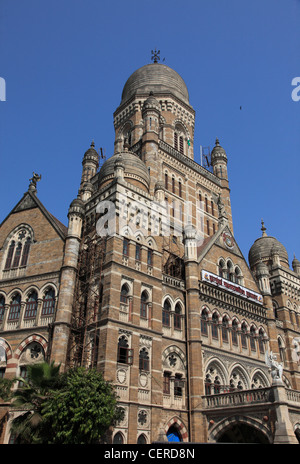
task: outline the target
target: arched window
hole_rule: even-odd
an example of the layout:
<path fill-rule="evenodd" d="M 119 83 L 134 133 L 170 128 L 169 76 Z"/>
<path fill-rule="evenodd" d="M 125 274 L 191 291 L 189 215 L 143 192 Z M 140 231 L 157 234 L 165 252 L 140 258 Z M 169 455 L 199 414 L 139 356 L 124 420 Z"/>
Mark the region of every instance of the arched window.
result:
<path fill-rule="evenodd" d="M 120 298 L 120 302 L 124 304 L 128 304 L 129 289 L 127 284 L 123 284 L 121 289 Z"/>
<path fill-rule="evenodd" d="M 2 322 L 4 318 L 5 308 L 5 299 L 3 295 L 1 295 L 0 298 L 0 323 Z"/>
<path fill-rule="evenodd" d="M 129 254 L 129 240 L 125 238 L 123 240 L 123 254 L 124 256 L 128 256 Z"/>
<path fill-rule="evenodd" d="M 225 273 L 225 264 L 224 260 L 220 259 L 219 262 L 218 268 L 218 272 L 220 277 L 224 277 Z"/>
<path fill-rule="evenodd" d="M 148 295 L 146 291 L 143 291 L 141 295 L 140 310 L 140 317 L 147 319 L 148 315 Z"/>
<path fill-rule="evenodd" d="M 168 175 L 169 174 L 165 173 L 165 189 L 168 190 Z"/>
<path fill-rule="evenodd" d="M 228 260 L 227 265 L 227 274 L 226 278 L 231 281 L 234 281 L 234 275 L 233 266 L 230 260 L 229 262 Z"/>
<path fill-rule="evenodd" d="M 17 227 L 15 231 L 10 234 L 11 240 L 9 244 L 4 267 L 4 271 L 7 271 L 11 269 L 16 269 L 20 267 L 25 267 L 27 264 L 30 248 L 32 241 L 32 231 L 30 231 L 29 226 L 24 225 L 24 226 Z"/>
<path fill-rule="evenodd" d="M 139 435 L 137 442 L 137 444 L 147 444 L 147 441 L 144 434 L 140 434 L 142 435 Z"/>
<path fill-rule="evenodd" d="M 264 354 L 265 350 L 264 349 L 264 333 L 263 329 L 260 329 L 259 332 L 258 342 L 259 350 L 261 354 Z"/>
<path fill-rule="evenodd" d="M 236 319 L 235 318 L 232 322 L 232 342 L 234 345 L 238 345 L 238 323 Z"/>
<path fill-rule="evenodd" d="M 36 317 L 37 311 L 37 300 L 38 296 L 36 291 L 32 291 L 34 292 L 31 292 L 27 300 L 25 308 L 24 319 L 33 319 Z"/>
<path fill-rule="evenodd" d="M 241 272 L 239 268 L 237 267 L 235 268 L 234 277 L 234 281 L 239 284 L 241 284 Z"/>
<path fill-rule="evenodd" d="M 13 262 L 12 267 L 15 268 L 19 267 L 20 260 L 22 251 L 22 244 L 23 243 L 19 242 L 16 247 Z"/>
<path fill-rule="evenodd" d="M 45 293 L 42 304 L 42 310 L 41 315 L 44 316 L 48 316 L 54 314 L 55 302 L 55 292 L 53 288 L 49 288 Z"/>
<path fill-rule="evenodd" d="M 172 193 L 175 193 L 175 179 L 173 175 L 172 178 Z"/>
<path fill-rule="evenodd" d="M 29 254 L 31 243 L 31 239 L 28 237 L 25 242 L 22 256 L 21 265 L 22 266 L 26 266 L 27 264 Z"/>
<path fill-rule="evenodd" d="M 215 312 L 212 317 L 212 322 L 211 326 L 212 330 L 212 336 L 214 339 L 218 339 L 218 314 Z"/>
<path fill-rule="evenodd" d="M 119 432 L 117 432 L 114 437 L 113 440 L 113 444 L 116 444 L 120 445 L 124 443 L 123 435 Z"/>
<path fill-rule="evenodd" d="M 243 348 L 247 348 L 247 326 L 244 322 L 241 327 L 241 344 Z"/>
<path fill-rule="evenodd" d="M 179 150 L 181 154 L 184 154 L 184 141 L 183 136 L 180 136 L 179 139 Z"/>
<path fill-rule="evenodd" d="M 170 318 L 171 304 L 169 300 L 167 298 L 164 303 L 162 314 L 162 322 L 163 326 L 169 327 L 170 325 Z"/>
<path fill-rule="evenodd" d="M 201 334 L 207 336 L 208 334 L 208 313 L 206 309 L 203 309 L 201 315 Z"/>
<path fill-rule="evenodd" d="M 163 393 L 166 394 L 170 394 L 170 382 L 171 374 L 168 372 L 164 372 L 163 383 Z"/>
<path fill-rule="evenodd" d="M 250 331 L 250 346 L 252 351 L 256 351 L 255 333 L 255 327 L 253 326 L 251 326 Z"/>
<path fill-rule="evenodd" d="M 138 243 L 136 243 L 135 256 L 136 261 L 141 261 L 141 245 Z"/>
<path fill-rule="evenodd" d="M 13 297 L 12 301 L 10 305 L 10 310 L 8 316 L 8 320 L 11 321 L 16 321 L 19 319 L 21 307 L 21 295 L 17 293 L 13 296 Z"/>
<path fill-rule="evenodd" d="M 212 389 L 211 379 L 210 378 L 208 374 L 207 373 L 205 380 L 205 395 L 211 395 Z"/>
<path fill-rule="evenodd" d="M 4 269 L 6 270 L 11 268 L 12 260 L 14 252 L 15 245 L 15 241 L 12 241 L 9 246 L 8 251 L 8 252 Z"/>
<path fill-rule="evenodd" d="M 222 341 L 228 343 L 228 320 L 227 316 L 224 316 L 222 320 Z"/>
<path fill-rule="evenodd" d="M 182 196 L 182 184 L 180 180 L 178 185 L 179 189 L 179 193 L 178 193 L 181 198 Z"/>
<path fill-rule="evenodd" d="M 174 328 L 180 330 L 181 330 L 181 317 L 182 319 L 181 312 L 181 306 L 178 302 L 175 307 L 174 320 Z"/>
<path fill-rule="evenodd" d="M 214 203 L 212 199 L 211 202 L 211 213 L 214 217 Z"/>
<path fill-rule="evenodd" d="M 140 370 L 149 371 L 149 356 L 147 351 L 146 348 L 142 348 L 139 353 L 139 368 Z"/>
<path fill-rule="evenodd" d="M 131 365 L 133 361 L 133 350 L 129 348 L 128 341 L 126 337 L 122 335 L 119 339 L 118 344 L 118 355 L 117 360 L 119 363 L 123 363 Z"/>
<path fill-rule="evenodd" d="M 174 147 L 177 151 L 178 149 L 178 136 L 176 132 L 174 132 Z"/>
<path fill-rule="evenodd" d="M 274 300 L 272 301 L 273 307 L 274 316 L 277 320 L 278 316 L 278 303 Z"/>

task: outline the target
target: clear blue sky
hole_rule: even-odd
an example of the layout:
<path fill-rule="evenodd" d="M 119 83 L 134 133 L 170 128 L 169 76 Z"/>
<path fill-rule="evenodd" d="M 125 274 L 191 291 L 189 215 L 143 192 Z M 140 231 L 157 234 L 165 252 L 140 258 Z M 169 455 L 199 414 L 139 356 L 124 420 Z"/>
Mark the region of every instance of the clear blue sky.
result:
<path fill-rule="evenodd" d="M 50 212 L 66 224 L 69 204 L 77 196 L 83 155 L 93 138 L 97 149 L 103 147 L 108 158 L 113 152 L 114 140 L 113 113 L 120 103 L 123 86 L 132 72 L 151 61 L 151 50 L 158 47 L 166 64 L 176 70 L 186 82 L 190 96 L 190 102 L 196 112 L 195 141 L 195 160 L 199 162 L 200 145 L 213 147 L 216 136 L 227 152 L 235 237 L 247 260 L 250 245 L 261 235 L 260 222 L 263 217 L 269 234 L 276 237 L 286 246 L 291 263 L 294 252 L 300 260 L 299 230 L 300 122 L 300 103 L 292 100 L 292 79 L 300 75 L 300 0 L 151 0 L 114 0 L 0 0 L 0 76 L 6 80 L 6 102 L 0 101 L 1 208 L 0 217 L 2 221 L 26 191 L 33 171 L 43 174 L 38 186 L 38 196 Z"/>

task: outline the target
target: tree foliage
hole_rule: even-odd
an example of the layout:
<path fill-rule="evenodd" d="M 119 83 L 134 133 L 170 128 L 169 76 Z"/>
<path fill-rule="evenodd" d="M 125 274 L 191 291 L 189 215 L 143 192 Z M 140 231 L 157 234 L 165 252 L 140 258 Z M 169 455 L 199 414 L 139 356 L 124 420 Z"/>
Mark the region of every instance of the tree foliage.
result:
<path fill-rule="evenodd" d="M 51 429 L 52 443 L 59 444 L 89 444 L 99 442 L 113 422 L 120 419 L 120 413 L 117 404 L 117 399 L 113 387 L 110 383 L 104 381 L 100 373 L 93 369 L 87 371 L 82 368 L 79 368 L 68 371 L 64 378 L 65 384 L 63 389 L 54 393 L 51 397 L 44 405 L 42 412 L 47 424 Z"/>
<path fill-rule="evenodd" d="M 59 444 L 88 444 L 100 442 L 111 425 L 121 418 L 121 411 L 117 406 L 117 398 L 112 385 L 104 380 L 101 374 L 95 370 L 86 370 L 82 368 L 72 369 L 63 374 L 59 374 L 59 367 L 52 364 L 42 363 L 28 366 L 28 380 L 16 379 L 12 381 L 0 382 L 0 396 L 7 398 L 11 397 L 12 401 L 11 405 L 18 413 L 12 423 L 11 430 L 14 435 L 18 437 L 20 443 Z M 9 388 L 14 381 L 20 381 L 19 387 L 9 393 Z"/>

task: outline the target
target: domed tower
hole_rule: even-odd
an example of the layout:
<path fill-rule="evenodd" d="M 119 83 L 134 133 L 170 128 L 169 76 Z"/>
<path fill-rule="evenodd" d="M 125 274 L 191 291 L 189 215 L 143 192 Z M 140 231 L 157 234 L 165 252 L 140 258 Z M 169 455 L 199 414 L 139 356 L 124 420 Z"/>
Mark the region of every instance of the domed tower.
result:
<path fill-rule="evenodd" d="M 279 242 L 276 238 L 267 235 L 265 226 L 262 220 L 262 236 L 256 240 L 250 249 L 249 254 L 249 264 L 252 271 L 256 272 L 257 266 L 261 261 L 266 264 L 269 270 L 282 266 L 289 269 L 289 264 L 288 255 L 284 245 Z"/>
<path fill-rule="evenodd" d="M 164 64 L 158 63 L 156 58 L 153 62 L 138 69 L 129 77 L 124 86 L 122 94 L 121 102 L 114 114 L 115 140 L 115 152 L 123 151 L 124 139 L 128 139 L 130 149 L 139 155 L 149 169 L 151 181 L 151 193 L 154 193 L 156 179 L 162 178 L 162 167 L 157 156 L 161 143 L 165 143 L 177 152 L 186 157 L 194 159 L 193 146 L 195 113 L 189 102 L 189 94 L 185 83 L 177 72 Z"/>

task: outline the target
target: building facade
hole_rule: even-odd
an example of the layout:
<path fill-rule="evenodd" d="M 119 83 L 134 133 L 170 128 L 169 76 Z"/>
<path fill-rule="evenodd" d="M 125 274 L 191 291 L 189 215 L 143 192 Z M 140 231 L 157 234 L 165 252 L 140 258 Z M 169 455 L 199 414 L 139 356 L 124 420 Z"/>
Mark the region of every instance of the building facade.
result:
<path fill-rule="evenodd" d="M 28 190 L 1 225 L 0 260 L 0 340 L 1 376 L 26 375 L 26 365 L 45 359 L 60 363 L 62 370 L 78 365 L 97 368 L 106 379 L 114 382 L 124 414 L 123 420 L 114 427 L 110 438 L 113 443 L 148 443 L 171 440 L 206 443 L 223 442 L 298 443 L 300 431 L 300 262 L 294 257 L 291 269 L 285 247 L 275 238 L 268 235 L 262 222 L 262 236 L 256 240 L 250 250 L 247 263 L 234 237 L 226 152 L 217 138 L 206 168 L 195 162 L 193 149 L 195 116 L 186 85 L 176 71 L 159 62 L 156 55 L 153 62 L 135 71 L 125 83 L 120 104 L 114 114 L 115 152 L 107 161 L 98 154 L 93 143 L 83 156 L 81 180 L 77 195 L 68 209 L 68 228 L 61 224 L 40 202 L 37 195 L 38 176 L 34 174 Z M 4 423 L 2 443 L 10 441 L 9 422 L 14 415 L 3 401 L 0 408 Z"/>

